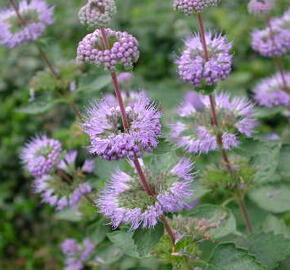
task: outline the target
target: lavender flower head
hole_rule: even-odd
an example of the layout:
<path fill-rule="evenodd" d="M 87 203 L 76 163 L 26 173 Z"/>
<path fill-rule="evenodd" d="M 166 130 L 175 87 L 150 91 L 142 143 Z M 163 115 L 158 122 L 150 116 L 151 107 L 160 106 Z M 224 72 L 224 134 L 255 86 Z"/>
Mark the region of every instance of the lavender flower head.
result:
<path fill-rule="evenodd" d="M 121 64 L 124 68 L 128 69 L 132 68 L 134 63 L 139 59 L 138 41 L 134 37 L 126 32 L 114 31 L 106 27 L 105 31 L 107 36 L 109 48 L 107 50 L 102 39 L 101 30 L 98 29 L 94 32 L 89 34 L 79 43 L 77 51 L 77 60 L 83 62 L 89 62 L 109 70 L 115 70 L 117 64 Z"/>
<path fill-rule="evenodd" d="M 86 119 L 83 125 L 83 129 L 90 137 L 91 145 L 89 149 L 90 152 L 98 155 L 102 158 L 108 160 L 115 160 L 129 157 L 131 159 L 142 156 L 143 151 L 151 152 L 158 143 L 158 138 L 161 134 L 160 114 L 147 96 L 143 93 L 130 93 L 130 97 L 124 100 L 125 104 L 125 109 L 130 127 L 128 132 L 124 130 L 121 119 L 121 113 L 116 98 L 111 95 L 109 96 L 105 96 L 102 101 L 94 102 L 87 111 Z"/>
<path fill-rule="evenodd" d="M 42 0 L 33 0 L 29 2 L 24 0 L 20 2 L 18 7 L 19 13 L 23 20 L 21 23 L 14 9 L 10 9 L 2 11 L 0 11 L 0 44 L 1 44 L 9 48 L 13 48 L 18 46 L 29 41 L 33 41 L 38 39 L 43 33 L 47 25 L 52 24 L 53 20 L 53 8 L 48 6 L 46 2 Z"/>
<path fill-rule="evenodd" d="M 286 89 L 283 89 L 284 86 L 282 78 L 280 73 L 278 73 L 273 76 L 262 80 L 254 89 L 253 91 L 255 95 L 255 99 L 259 105 L 264 106 L 270 108 L 277 106 L 290 106 L 290 97 L 289 93 L 287 93 Z M 286 84 L 287 89 L 290 89 L 290 73 L 285 73 L 284 76 Z"/>
<path fill-rule="evenodd" d="M 263 56 L 267 57 L 280 56 L 285 54 L 290 51 L 290 9 L 280 18 L 275 18 L 270 21 L 271 27 L 267 27 L 266 29 L 260 30 L 254 30 L 252 34 L 252 48 Z"/>
<path fill-rule="evenodd" d="M 175 212 L 187 207 L 188 203 L 185 201 L 193 194 L 190 186 L 192 179 L 191 171 L 193 166 L 190 160 L 186 159 L 182 159 L 177 162 L 168 159 L 162 160 L 159 158 L 157 162 L 160 164 L 159 169 L 149 168 L 144 170 L 146 177 L 150 183 L 156 194 L 153 196 L 149 196 L 142 187 L 139 181 L 139 177 L 136 172 L 126 173 L 122 171 L 117 171 L 112 175 L 111 180 L 102 192 L 97 204 L 100 209 L 99 211 L 112 221 L 111 223 L 114 228 L 118 227 L 121 223 L 130 224 L 132 229 L 134 230 L 140 227 L 145 228 L 154 227 L 158 222 L 159 217 L 163 215 L 165 211 Z"/>
<path fill-rule="evenodd" d="M 59 161 L 60 156 L 62 149 L 61 144 L 58 140 L 51 139 L 44 135 L 40 136 L 37 136 L 27 143 L 21 152 L 20 157 L 26 169 L 28 170 L 30 174 L 36 177 L 40 177 L 51 172 L 54 167 L 56 166 Z"/>
<path fill-rule="evenodd" d="M 248 9 L 249 13 L 253 14 L 254 15 L 264 15 L 269 13 L 274 7 L 274 0 L 251 0 L 248 5 Z"/>
<path fill-rule="evenodd" d="M 170 125 L 171 129 L 169 136 L 174 143 L 179 147 L 185 148 L 186 151 L 193 153 L 206 153 L 210 151 L 218 149 L 217 141 L 216 137 L 218 132 L 222 134 L 223 145 L 225 149 L 229 149 L 238 145 L 239 143 L 237 133 L 241 133 L 248 137 L 252 136 L 254 127 L 256 126 L 256 122 L 253 117 L 253 106 L 245 99 L 236 97 L 231 99 L 227 94 L 215 94 L 217 116 L 219 124 L 219 130 L 211 125 L 211 119 L 210 102 L 208 96 L 196 95 L 196 99 L 193 103 L 191 100 L 185 100 L 177 111 L 178 117 L 178 121 Z M 201 106 L 202 103 L 205 106 Z"/>
<path fill-rule="evenodd" d="M 215 35 L 210 32 L 206 34 L 206 40 L 208 52 L 209 61 L 205 61 L 205 56 L 202 44 L 200 40 L 200 36 L 197 34 L 187 39 L 185 43 L 185 48 L 180 58 L 175 62 L 178 64 L 178 68 L 179 76 L 185 81 L 190 83 L 196 87 L 200 87 L 204 85 L 214 85 L 219 81 L 227 78 L 231 70 L 232 58 L 230 51 L 232 47 L 231 43 L 228 42 L 226 38 L 220 35 Z"/>
<path fill-rule="evenodd" d="M 95 245 L 87 238 L 83 240 L 82 244 L 80 244 L 74 239 L 66 239 L 61 245 L 61 249 L 64 255 L 66 255 L 65 264 L 66 265 L 65 270 L 80 270 L 84 269 L 86 263 L 90 257 L 95 248 Z"/>
<path fill-rule="evenodd" d="M 79 18 L 81 23 L 87 25 L 97 28 L 107 27 L 113 16 L 116 12 L 116 5 L 114 0 L 89 0 L 87 4 L 80 9 L 79 14 Z"/>
<path fill-rule="evenodd" d="M 173 6 L 175 10 L 181 11 L 185 13 L 186 15 L 190 15 L 194 13 L 198 13 L 202 12 L 205 8 L 216 5 L 218 2 L 218 0 L 175 0 Z"/>
<path fill-rule="evenodd" d="M 75 164 L 77 156 L 77 151 L 70 151 L 65 155 L 64 159 L 59 162 L 58 167 L 55 174 L 47 175 L 37 178 L 34 182 L 34 191 L 40 194 L 42 198 L 42 202 L 47 203 L 52 206 L 56 207 L 56 210 L 61 210 L 67 207 L 73 208 L 78 204 L 85 195 L 92 192 L 92 186 L 87 182 L 83 182 L 83 173 L 92 173 L 94 168 L 93 160 L 86 160 L 81 168 L 77 168 Z M 70 177 L 75 174 L 74 178 Z M 75 176 L 81 176 L 79 178 Z"/>

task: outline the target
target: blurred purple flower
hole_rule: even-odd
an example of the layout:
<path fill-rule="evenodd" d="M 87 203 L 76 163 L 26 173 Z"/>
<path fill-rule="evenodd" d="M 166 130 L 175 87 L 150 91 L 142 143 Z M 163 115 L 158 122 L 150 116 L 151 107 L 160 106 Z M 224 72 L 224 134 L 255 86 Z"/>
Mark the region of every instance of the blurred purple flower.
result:
<path fill-rule="evenodd" d="M 175 0 L 173 5 L 175 10 L 178 10 L 183 12 L 187 15 L 190 15 L 196 12 L 198 13 L 203 11 L 203 9 L 207 8 L 207 7 L 216 5 L 218 2 L 218 0 Z"/>
<path fill-rule="evenodd" d="M 256 15 L 267 14 L 274 8 L 274 0 L 251 0 L 248 5 L 248 9 L 249 13 Z"/>
<path fill-rule="evenodd" d="M 171 125 L 170 136 L 173 142 L 178 146 L 186 149 L 186 151 L 194 153 L 206 153 L 213 150 L 217 150 L 218 148 L 216 136 L 217 136 L 217 131 L 221 133 L 224 147 L 225 149 L 229 149 L 238 145 L 239 143 L 237 133 L 237 131 L 249 137 L 252 136 L 254 127 L 256 126 L 256 122 L 253 117 L 253 106 L 245 99 L 236 97 L 231 99 L 228 94 L 215 94 L 217 115 L 219 126 L 219 131 L 211 125 L 211 117 L 210 102 L 208 96 L 199 95 L 199 100 L 204 106 L 199 105 L 197 110 L 195 105 L 191 99 L 185 99 L 177 111 L 178 117 L 178 121 L 172 124 Z"/>
<path fill-rule="evenodd" d="M 25 22 L 25 26 L 20 22 L 14 9 L 10 9 L 2 11 L 0 11 L 0 43 L 9 48 L 13 48 L 18 46 L 26 42 L 31 41 L 37 40 L 43 33 L 47 25 L 52 24 L 53 20 L 53 8 L 48 6 L 46 2 L 42 0 L 32 0 L 28 2 L 24 0 L 19 3 L 19 8 L 18 6 L 19 13 Z"/>
<path fill-rule="evenodd" d="M 51 139 L 44 135 L 40 135 L 42 136 L 37 136 L 32 139 L 26 144 L 21 153 L 20 157 L 25 167 L 32 175 L 36 177 L 40 177 L 51 172 L 51 170 L 59 163 L 60 154 L 62 150 L 61 144 L 58 140 Z"/>

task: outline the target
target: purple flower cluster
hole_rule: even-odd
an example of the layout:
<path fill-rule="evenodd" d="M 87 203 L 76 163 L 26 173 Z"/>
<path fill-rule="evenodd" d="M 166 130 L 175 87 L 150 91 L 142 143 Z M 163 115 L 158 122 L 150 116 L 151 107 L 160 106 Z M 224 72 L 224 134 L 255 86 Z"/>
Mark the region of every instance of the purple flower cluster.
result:
<path fill-rule="evenodd" d="M 254 127 L 256 126 L 256 122 L 253 117 L 253 107 L 249 102 L 242 98 L 231 98 L 226 94 L 216 94 L 215 97 L 218 122 L 219 122 L 219 129 L 211 125 L 211 119 L 210 102 L 208 97 L 195 94 L 195 98 L 193 103 L 193 96 L 189 95 L 185 96 L 190 98 L 184 100 L 177 113 L 179 118 L 177 122 L 171 124 L 170 139 L 179 147 L 186 148 L 186 151 L 194 153 L 206 153 L 210 151 L 218 149 L 216 135 L 221 132 L 224 148 L 229 149 L 238 145 L 239 144 L 238 137 L 236 133 L 239 132 L 249 137 L 252 136 Z"/>
<path fill-rule="evenodd" d="M 53 8 L 48 6 L 46 2 L 42 0 L 32 0 L 30 3 L 24 0 L 19 3 L 19 13 L 23 20 L 21 23 L 16 13 L 13 9 L 11 9 L 0 11 L 0 43 L 9 48 L 13 48 L 18 46 L 26 42 L 31 41 L 37 40 L 43 33 L 47 25 L 52 24 L 53 20 Z"/>
<path fill-rule="evenodd" d="M 137 61 L 139 57 L 138 42 L 134 37 L 126 32 L 115 31 L 107 28 L 103 30 L 105 30 L 107 36 L 109 49 L 104 45 L 101 33 L 101 30 L 97 29 L 96 31 L 85 36 L 83 40 L 79 44 L 77 51 L 77 60 L 79 61 L 90 62 L 109 70 L 114 70 L 117 64 L 121 64 L 127 69 L 132 68 L 133 64 Z"/>
<path fill-rule="evenodd" d="M 66 239 L 61 245 L 61 249 L 64 255 L 66 255 L 65 263 L 66 267 L 63 269 L 68 270 L 80 270 L 84 269 L 86 263 L 92 254 L 95 248 L 95 245 L 87 238 L 83 240 L 82 244 L 76 243 L 78 242 L 74 239 Z"/>
<path fill-rule="evenodd" d="M 273 76 L 269 78 L 264 79 L 255 87 L 253 91 L 255 95 L 255 99 L 259 105 L 271 108 L 271 107 L 278 106 L 290 106 L 290 95 L 282 88 L 284 87 L 282 78 L 280 73 L 278 73 Z M 288 89 L 290 89 L 290 73 L 286 73 L 284 76 L 286 83 L 287 90 Z"/>
<path fill-rule="evenodd" d="M 274 0 L 251 0 L 248 5 L 248 9 L 249 13 L 256 15 L 265 14 L 267 14 L 273 9 L 274 5 Z"/>
<path fill-rule="evenodd" d="M 84 24 L 91 26 L 91 27 L 100 28 L 108 26 L 109 23 L 116 12 L 116 8 L 115 1 L 113 0 L 89 0 L 87 4 L 80 9 L 79 14 L 79 18 L 81 23 Z"/>
<path fill-rule="evenodd" d="M 75 207 L 80 201 L 84 195 L 91 193 L 93 187 L 87 182 L 81 182 L 76 179 L 70 179 L 70 175 L 75 173 L 77 169 L 75 165 L 77 155 L 77 151 L 69 151 L 65 156 L 63 160 L 58 163 L 58 169 L 62 171 L 57 170 L 55 174 L 47 175 L 37 178 L 34 182 L 34 191 L 41 194 L 42 202 L 46 203 L 52 206 L 56 207 L 57 210 L 61 210 L 67 207 Z M 81 168 L 78 169 L 78 173 L 82 173 L 84 172 L 89 173 L 93 172 L 94 168 L 94 164 L 92 160 L 86 160 Z M 65 179 L 61 179 L 64 175 Z"/>
<path fill-rule="evenodd" d="M 156 193 L 154 196 L 149 196 L 143 189 L 139 182 L 138 176 L 134 173 L 130 174 L 120 171 L 118 171 L 113 174 L 110 182 L 102 192 L 97 204 L 100 208 L 100 212 L 110 219 L 111 223 L 114 228 L 118 227 L 122 223 L 131 224 L 131 228 L 134 230 L 140 227 L 146 228 L 155 226 L 158 222 L 159 217 L 163 215 L 165 211 L 178 211 L 189 206 L 185 200 L 189 198 L 192 194 L 190 186 L 192 179 L 191 171 L 193 166 L 190 160 L 186 159 L 181 159 L 178 163 L 170 167 L 167 162 L 162 168 L 162 171 L 158 172 L 144 169 L 145 173 Z"/>
<path fill-rule="evenodd" d="M 51 172 L 54 167 L 58 164 L 60 156 L 62 149 L 61 144 L 58 140 L 51 139 L 44 135 L 34 137 L 31 141 L 26 144 L 22 151 L 20 155 L 22 161 L 25 167 L 29 172 L 32 175 L 36 177 L 40 177 Z"/>
<path fill-rule="evenodd" d="M 190 15 L 194 13 L 198 13 L 201 12 L 206 8 L 210 6 L 213 6 L 217 4 L 218 0 L 175 0 L 174 3 L 174 9 L 180 11 L 184 12 L 186 15 Z"/>
<path fill-rule="evenodd" d="M 122 123 L 120 110 L 116 98 L 112 96 L 106 96 L 102 101 L 94 102 L 88 110 L 86 119 L 83 125 L 83 129 L 90 137 L 91 145 L 89 149 L 91 153 L 96 154 L 107 160 L 115 160 L 127 157 L 131 159 L 142 156 L 142 151 L 146 151 L 151 152 L 158 143 L 158 138 L 161 134 L 160 114 L 144 93 L 139 93 L 137 94 L 131 93 L 131 96 L 125 100 L 126 112 L 128 120 L 130 126 L 129 131 L 124 131 Z"/>
<path fill-rule="evenodd" d="M 230 51 L 232 47 L 231 43 L 228 42 L 226 38 L 220 35 L 215 35 L 211 33 L 206 33 L 206 40 L 209 58 L 206 62 L 202 44 L 200 40 L 200 36 L 197 34 L 187 39 L 185 43 L 185 48 L 180 58 L 176 62 L 178 65 L 178 71 L 181 78 L 185 81 L 190 83 L 196 87 L 200 87 L 204 84 L 209 85 L 214 85 L 219 81 L 227 78 L 231 70 L 232 58 Z"/>
<path fill-rule="evenodd" d="M 270 26 L 272 26 L 262 30 L 254 30 L 252 34 L 252 48 L 256 51 L 262 55 L 266 57 L 279 56 L 286 54 L 290 51 L 290 26 L 289 28 L 290 20 L 290 10 L 287 10 L 282 17 L 278 18 L 273 18 L 270 22 Z"/>

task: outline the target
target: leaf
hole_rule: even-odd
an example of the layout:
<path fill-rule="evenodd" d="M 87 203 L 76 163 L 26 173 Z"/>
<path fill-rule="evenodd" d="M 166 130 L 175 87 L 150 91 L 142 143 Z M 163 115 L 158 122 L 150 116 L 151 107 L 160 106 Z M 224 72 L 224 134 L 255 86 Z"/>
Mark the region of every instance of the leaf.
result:
<path fill-rule="evenodd" d="M 284 221 L 277 218 L 276 216 L 272 215 L 268 215 L 266 219 L 263 223 L 263 231 L 266 232 L 272 232 L 275 234 L 282 234 L 285 238 L 289 238 L 290 240 L 290 228 L 286 225 Z"/>
<path fill-rule="evenodd" d="M 133 237 L 135 244 L 137 247 L 139 253 L 143 256 L 149 255 L 150 250 L 153 248 L 157 245 L 160 239 L 163 235 L 164 234 L 164 230 L 163 226 L 160 222 L 158 225 L 153 228 L 149 229 L 139 229 L 135 231 Z"/>
<path fill-rule="evenodd" d="M 249 254 L 244 250 L 235 248 L 234 244 L 228 243 L 230 244 L 222 244 L 217 247 L 214 252 L 209 262 L 209 265 L 205 265 L 204 270 L 266 270 L 266 268 L 261 265 L 256 261 L 254 257 Z"/>
<path fill-rule="evenodd" d="M 98 244 L 102 242 L 106 236 L 106 232 L 107 234 L 109 231 L 109 227 L 105 225 L 105 221 L 102 219 L 90 225 L 89 226 L 87 229 L 87 234 L 92 242 L 97 245 Z"/>
<path fill-rule="evenodd" d="M 286 239 L 281 235 L 276 235 L 272 233 L 259 233 L 257 234 L 253 234 L 249 236 L 238 239 L 236 243 L 238 247 L 247 249 L 249 253 L 255 256 L 258 261 L 262 264 L 270 268 L 270 269 L 275 268 L 278 264 L 280 262 L 287 258 L 290 254 L 290 239 Z"/>
<path fill-rule="evenodd" d="M 33 114 L 39 114 L 44 113 L 52 109 L 57 104 L 65 102 L 66 101 L 59 99 L 55 100 L 51 100 L 47 99 L 49 100 L 37 100 L 32 102 L 25 106 L 18 108 L 16 111 L 20 113 Z"/>
<path fill-rule="evenodd" d="M 76 89 L 75 93 L 83 92 L 84 91 L 92 93 L 99 91 L 110 84 L 111 82 L 111 77 L 108 75 L 102 75 L 89 82 L 83 81 L 80 85 L 78 89 Z M 91 78 L 86 78 L 86 80 L 89 79 Z"/>
<path fill-rule="evenodd" d="M 117 232 L 108 233 L 107 235 L 109 239 L 115 246 L 119 248 L 126 254 L 133 257 L 140 257 L 140 254 L 138 253 L 138 249 L 133 239 L 133 232 L 115 231 Z"/>
<path fill-rule="evenodd" d="M 279 163 L 279 158 L 281 146 L 281 143 L 277 142 L 269 142 L 271 141 L 267 142 L 260 143 L 256 151 L 253 161 L 254 166 L 257 168 L 257 171 L 254 178 L 254 182 L 257 183 L 264 183 L 276 181 L 274 180 L 278 178 L 275 176 Z"/>
<path fill-rule="evenodd" d="M 290 165 L 289 167 L 290 161 L 290 146 L 288 145 L 284 145 L 286 146 L 283 146 L 280 153 L 279 164 L 278 168 L 279 172 L 282 176 L 289 179 L 290 177 Z"/>
<path fill-rule="evenodd" d="M 261 107 L 257 107 L 256 110 L 256 114 L 257 118 L 264 118 L 273 117 L 274 115 L 283 113 L 286 109 L 287 108 L 279 106 L 277 107 L 271 108 Z"/>
<path fill-rule="evenodd" d="M 205 219 L 207 223 L 214 225 L 206 232 L 211 236 L 211 237 L 216 239 L 221 238 L 229 234 L 236 232 L 236 221 L 234 216 L 229 209 L 214 205 L 206 204 L 205 205 L 201 205 L 196 207 L 190 214 L 190 216 L 199 219 Z"/>
<path fill-rule="evenodd" d="M 268 211 L 275 213 L 282 213 L 288 211 L 290 211 L 290 185 L 284 184 L 268 184 L 256 188 L 251 190 L 249 193 L 249 198 L 253 201 L 260 207 Z"/>
<path fill-rule="evenodd" d="M 67 209 L 64 210 L 60 211 L 55 214 L 55 218 L 61 220 L 71 221 L 76 222 L 81 220 L 83 215 L 75 210 Z"/>
<path fill-rule="evenodd" d="M 164 138 L 160 138 L 159 141 L 158 146 L 154 149 L 153 154 L 164 154 L 170 152 L 174 149 L 174 146 L 168 141 Z"/>
<path fill-rule="evenodd" d="M 120 259 L 123 256 L 124 252 L 119 248 L 113 245 L 112 245 L 103 249 L 98 247 L 97 250 L 96 259 L 95 257 L 96 262 L 98 262 L 103 265 L 104 264 L 110 264 L 114 263 Z"/>

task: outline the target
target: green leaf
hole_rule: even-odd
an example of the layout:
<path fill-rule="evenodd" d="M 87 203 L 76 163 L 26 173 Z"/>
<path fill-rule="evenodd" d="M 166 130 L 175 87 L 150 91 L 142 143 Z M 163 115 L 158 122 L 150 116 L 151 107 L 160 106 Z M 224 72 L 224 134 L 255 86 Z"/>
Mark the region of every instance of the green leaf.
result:
<path fill-rule="evenodd" d="M 119 248 L 113 245 L 109 246 L 105 247 L 107 248 L 98 247 L 97 250 L 96 257 L 96 261 L 103 265 L 106 264 L 106 265 L 114 263 L 120 259 L 123 256 L 124 252 Z"/>
<path fill-rule="evenodd" d="M 257 171 L 254 178 L 254 182 L 259 183 L 263 183 L 272 182 L 276 180 L 277 178 L 275 174 L 279 164 L 279 158 L 281 146 L 281 143 L 277 142 L 273 142 L 269 141 L 270 142 L 264 142 L 260 144 L 256 150 L 256 152 L 253 161 L 254 166 L 257 168 Z"/>
<path fill-rule="evenodd" d="M 268 215 L 264 222 L 263 223 L 263 231 L 266 232 L 272 232 L 275 234 L 282 234 L 285 238 L 289 238 L 290 240 L 290 228 L 286 225 L 284 221 L 277 218 L 276 216 L 272 215 Z"/>
<path fill-rule="evenodd" d="M 206 263 L 204 270 L 265 270 L 266 268 L 261 265 L 257 262 L 253 256 L 249 255 L 246 251 L 241 249 L 237 249 L 233 244 L 220 244 L 215 250 L 210 261 L 208 266 Z"/>
<path fill-rule="evenodd" d="M 221 238 L 229 234 L 236 232 L 236 221 L 234 216 L 229 209 L 219 206 L 207 204 L 203 205 L 201 205 L 195 208 L 190 214 L 190 216 L 199 219 L 204 219 L 208 222 L 206 223 L 214 224 L 214 227 L 211 228 L 207 231 L 210 236 L 215 239 Z"/>
<path fill-rule="evenodd" d="M 158 225 L 153 228 L 149 229 L 139 229 L 135 231 L 133 237 L 135 244 L 137 247 L 139 253 L 143 256 L 149 255 L 150 250 L 153 248 L 157 245 L 160 239 L 163 235 L 164 234 L 164 230 L 163 226 L 160 222 Z"/>
<path fill-rule="evenodd" d="M 66 100 L 59 99 L 53 100 L 49 99 L 45 100 L 37 100 L 30 103 L 29 104 L 19 108 L 16 111 L 20 113 L 33 114 L 39 114 L 44 113 L 50 110 L 56 105 L 60 103 L 64 103 L 65 101 Z"/>
<path fill-rule="evenodd" d="M 252 189 L 249 193 L 249 198 L 253 201 L 260 207 L 268 211 L 275 213 L 282 213 L 288 211 L 290 211 L 290 185 L 284 184 L 268 184 L 266 185 L 260 186 L 254 189 Z"/>
<path fill-rule="evenodd" d="M 257 107 L 256 110 L 256 116 L 259 118 L 264 118 L 273 117 L 274 115 L 283 113 L 286 109 L 285 107 L 277 107 L 271 108 L 261 107 Z"/>
<path fill-rule="evenodd" d="M 82 215 L 78 212 L 76 210 L 66 209 L 61 211 L 60 211 L 55 214 L 55 218 L 61 220 L 71 221 L 76 222 L 81 220 L 82 219 Z"/>
<path fill-rule="evenodd" d="M 280 262 L 287 258 L 290 254 L 290 239 L 286 239 L 281 235 L 276 235 L 272 233 L 260 233 L 256 234 L 253 234 L 249 236 L 238 239 L 236 243 L 238 247 L 243 248 L 248 250 L 248 252 L 255 256 L 258 261 L 265 266 L 271 268 L 269 269 L 275 268 L 278 264 Z"/>
<path fill-rule="evenodd" d="M 107 235 L 109 239 L 115 246 L 119 248 L 126 254 L 133 257 L 140 257 L 137 246 L 136 246 L 134 241 L 133 238 L 134 233 L 133 232 L 115 231 L 117 232 L 108 233 Z"/>
<path fill-rule="evenodd" d="M 172 151 L 174 147 L 171 143 L 164 138 L 160 138 L 159 141 L 159 142 L 158 146 L 154 149 L 153 154 L 164 154 Z"/>
<path fill-rule="evenodd" d="M 104 219 L 102 219 L 90 225 L 89 226 L 87 229 L 87 234 L 92 242 L 94 242 L 96 245 L 102 242 L 106 236 L 106 235 L 109 231 L 109 227 L 105 225 L 105 223 Z"/>
<path fill-rule="evenodd" d="M 283 146 L 280 153 L 279 164 L 278 169 L 281 176 L 289 179 L 290 177 L 290 165 L 289 167 L 290 161 L 290 146 L 288 145 L 284 145 L 286 146 Z"/>
<path fill-rule="evenodd" d="M 88 82 L 84 81 L 83 83 L 80 83 L 80 85 L 78 89 L 76 89 L 75 93 L 83 92 L 84 91 L 92 93 L 96 92 L 101 90 L 107 86 L 111 83 L 111 77 L 108 75 L 101 75 L 93 80 L 93 81 Z"/>

